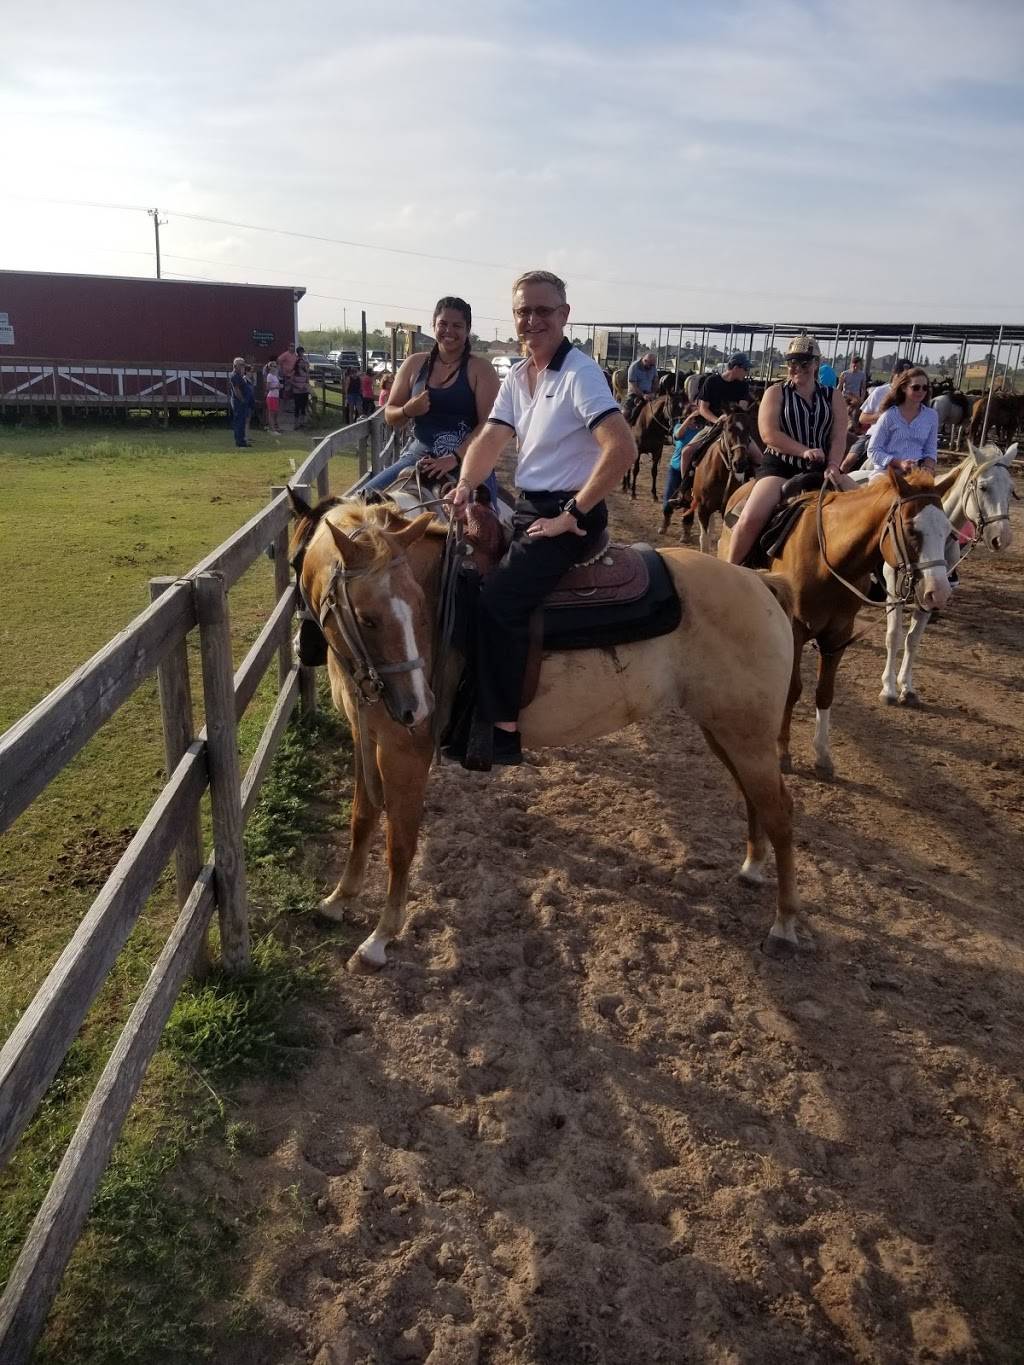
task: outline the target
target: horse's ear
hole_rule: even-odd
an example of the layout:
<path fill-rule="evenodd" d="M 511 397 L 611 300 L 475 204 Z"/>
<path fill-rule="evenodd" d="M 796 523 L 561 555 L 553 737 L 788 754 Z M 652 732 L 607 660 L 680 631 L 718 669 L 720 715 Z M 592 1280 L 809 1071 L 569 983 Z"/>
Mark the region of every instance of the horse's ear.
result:
<path fill-rule="evenodd" d="M 905 496 L 907 489 L 906 483 L 901 474 L 891 463 L 886 468 L 886 474 L 892 486 L 901 496 Z"/>
<path fill-rule="evenodd" d="M 296 492 L 290 485 L 286 485 L 286 489 L 293 512 L 294 516 L 298 519 L 311 517 L 313 514 L 313 509 L 305 500 L 302 495 Z"/>
<path fill-rule="evenodd" d="M 1014 442 L 1008 446 L 999 462 L 1009 467 L 1016 462 L 1018 455 L 1018 442 Z"/>
<path fill-rule="evenodd" d="M 325 522 L 337 548 L 342 557 L 346 562 L 354 556 L 356 549 L 354 542 L 329 520 L 325 518 Z"/>
<path fill-rule="evenodd" d="M 393 539 L 405 549 L 409 548 L 423 537 L 434 519 L 434 514 L 429 511 L 425 511 L 407 525 L 400 530 L 390 533 Z"/>

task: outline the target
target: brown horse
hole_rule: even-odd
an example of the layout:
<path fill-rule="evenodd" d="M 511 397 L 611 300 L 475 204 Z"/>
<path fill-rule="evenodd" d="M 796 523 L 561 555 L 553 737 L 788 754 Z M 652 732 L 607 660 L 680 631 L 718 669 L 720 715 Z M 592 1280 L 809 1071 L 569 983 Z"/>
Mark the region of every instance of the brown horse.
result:
<path fill-rule="evenodd" d="M 431 723 L 437 674 L 432 656 L 444 532 L 427 513 L 407 522 L 393 506 L 329 500 L 314 510 L 297 499 L 292 552 L 304 598 L 326 634 L 332 697 L 352 725 L 356 758 L 349 855 L 341 880 L 320 909 L 340 920 L 360 895 L 371 837 L 382 810 L 386 813 L 389 880 L 385 907 L 377 926 L 349 961 L 351 970 L 372 970 L 385 964 L 385 946 L 401 929 L 433 749 Z M 775 739 L 783 720 L 793 658 L 788 586 L 783 579 L 757 576 L 682 549 L 663 553 L 683 606 L 681 624 L 667 636 L 611 648 L 544 654 L 536 695 L 519 717 L 526 748 L 581 744 L 645 718 L 684 708 L 700 725 L 711 750 L 731 772 L 745 798 L 748 822 L 747 852 L 739 876 L 752 884 L 763 882 L 768 840 L 774 848 L 778 881 L 777 913 L 765 947 L 795 947 L 799 901 L 794 878 L 791 801 L 781 777 Z"/>
<path fill-rule="evenodd" d="M 748 420 L 743 413 L 729 413 L 722 421 L 721 431 L 701 458 L 694 477 L 693 493 L 688 514 L 695 514 L 699 527 L 699 548 L 702 553 L 711 554 L 710 523 L 716 513 L 723 515 L 730 499 L 754 468 L 748 447 L 749 437 Z"/>
<path fill-rule="evenodd" d="M 811 638 L 818 644 L 819 656 L 816 692 L 815 768 L 829 778 L 835 773 L 828 737 L 837 670 L 853 634 L 855 618 L 865 598 L 872 573 L 887 563 L 897 571 L 897 580 L 912 585 L 919 604 L 930 610 L 942 607 L 950 596 L 945 553 L 954 533 L 929 474 L 904 475 L 891 467 L 886 474 L 852 491 L 805 495 L 805 511 L 770 567 L 787 577 L 794 591 L 792 680 L 779 737 L 779 755 L 783 772 L 791 771 L 790 730 L 793 709 L 802 691 L 800 666 L 803 649 Z M 751 487 L 747 484 L 731 498 L 728 511 L 739 510 Z M 719 557 L 727 555 L 730 535 L 727 525 L 718 544 Z"/>
<path fill-rule="evenodd" d="M 990 404 L 987 395 L 978 398 L 973 405 L 970 427 L 970 439 L 976 444 L 980 443 L 987 406 L 988 410 L 987 433 L 990 439 L 1004 445 L 1012 441 L 1017 431 L 1021 414 L 1022 400 L 1011 391 L 996 391 L 992 395 Z"/>
<path fill-rule="evenodd" d="M 643 403 L 630 426 L 637 446 L 637 457 L 630 476 L 628 472 L 623 481 L 623 491 L 629 491 L 632 498 L 636 499 L 636 488 L 642 456 L 647 453 L 652 458 L 652 498 L 658 499 L 657 482 L 658 472 L 665 443 L 671 439 L 673 427 L 685 404 L 685 396 L 681 393 L 668 392 L 650 401 Z"/>

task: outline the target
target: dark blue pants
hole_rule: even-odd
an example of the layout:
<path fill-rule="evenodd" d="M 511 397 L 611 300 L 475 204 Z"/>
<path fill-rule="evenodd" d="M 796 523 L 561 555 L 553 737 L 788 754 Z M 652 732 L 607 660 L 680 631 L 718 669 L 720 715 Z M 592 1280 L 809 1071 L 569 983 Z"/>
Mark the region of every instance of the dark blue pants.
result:
<path fill-rule="evenodd" d="M 525 535 L 526 527 L 539 517 L 556 517 L 572 492 L 521 493 L 516 506 L 516 537 L 506 557 L 485 581 L 480 594 L 477 639 L 478 717 L 495 722 L 515 722 L 519 712 L 530 641 L 530 618 L 545 596 L 553 590 L 569 568 L 592 552 L 595 538 L 607 525 L 607 507 L 602 501 L 585 517 L 586 537 L 567 533 L 556 537 L 532 538 Z"/>
<path fill-rule="evenodd" d="M 676 469 L 670 464 L 667 475 L 663 503 L 663 514 L 668 517 L 676 508 L 669 503 L 682 484 L 682 476 L 681 469 Z"/>
<path fill-rule="evenodd" d="M 247 444 L 245 431 L 247 408 L 244 404 L 233 403 L 231 416 L 235 447 L 243 447 Z"/>

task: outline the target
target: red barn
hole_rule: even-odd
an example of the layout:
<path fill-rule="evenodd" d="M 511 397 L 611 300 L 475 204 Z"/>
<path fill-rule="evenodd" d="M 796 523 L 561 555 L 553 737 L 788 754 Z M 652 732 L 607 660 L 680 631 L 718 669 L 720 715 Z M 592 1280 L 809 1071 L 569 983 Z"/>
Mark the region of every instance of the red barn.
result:
<path fill-rule="evenodd" d="M 227 400 L 227 375 L 236 354 L 260 364 L 280 353 L 297 335 L 297 304 L 305 289 L 292 287 L 7 271 L 0 270 L 0 407 L 43 406 L 72 409 L 223 407 Z"/>

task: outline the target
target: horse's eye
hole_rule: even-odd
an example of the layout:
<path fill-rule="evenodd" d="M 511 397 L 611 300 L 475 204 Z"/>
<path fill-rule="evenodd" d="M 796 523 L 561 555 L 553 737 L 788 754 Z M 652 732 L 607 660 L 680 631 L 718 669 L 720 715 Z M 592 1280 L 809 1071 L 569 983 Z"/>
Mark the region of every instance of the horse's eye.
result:
<path fill-rule="evenodd" d="M 375 629 L 378 623 L 376 618 L 357 611 L 357 619 L 360 625 L 367 629 Z"/>

